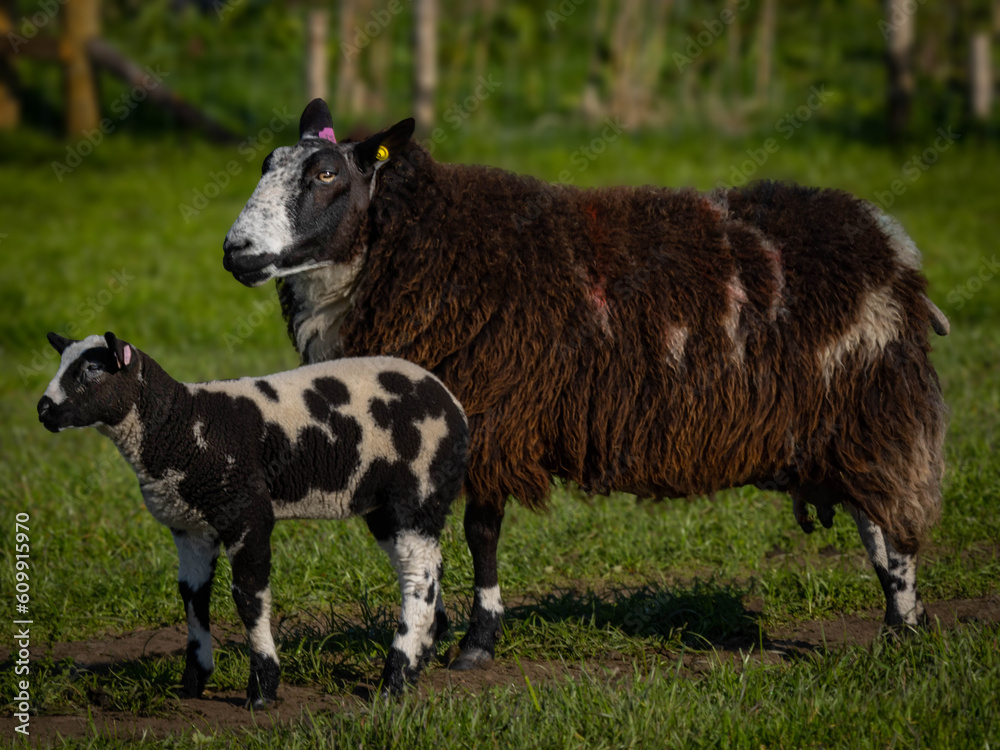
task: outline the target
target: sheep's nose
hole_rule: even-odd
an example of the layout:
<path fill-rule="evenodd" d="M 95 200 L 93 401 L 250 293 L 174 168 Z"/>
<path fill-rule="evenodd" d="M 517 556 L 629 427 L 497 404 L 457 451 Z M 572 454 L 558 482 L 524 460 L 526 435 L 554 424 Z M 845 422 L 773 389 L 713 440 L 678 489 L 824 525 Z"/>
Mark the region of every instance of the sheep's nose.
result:
<path fill-rule="evenodd" d="M 51 398 L 47 396 L 43 396 L 38 403 L 37 408 L 40 422 L 44 420 L 54 403 Z"/>

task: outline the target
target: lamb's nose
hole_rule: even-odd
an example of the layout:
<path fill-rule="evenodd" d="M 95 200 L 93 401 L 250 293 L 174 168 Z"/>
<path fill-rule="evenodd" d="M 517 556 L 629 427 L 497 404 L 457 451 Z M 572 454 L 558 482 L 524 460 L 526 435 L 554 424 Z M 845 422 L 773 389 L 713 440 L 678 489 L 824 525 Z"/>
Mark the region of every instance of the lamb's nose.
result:
<path fill-rule="evenodd" d="M 47 396 L 43 396 L 38 403 L 37 408 L 40 422 L 44 420 L 54 403 L 51 398 Z"/>

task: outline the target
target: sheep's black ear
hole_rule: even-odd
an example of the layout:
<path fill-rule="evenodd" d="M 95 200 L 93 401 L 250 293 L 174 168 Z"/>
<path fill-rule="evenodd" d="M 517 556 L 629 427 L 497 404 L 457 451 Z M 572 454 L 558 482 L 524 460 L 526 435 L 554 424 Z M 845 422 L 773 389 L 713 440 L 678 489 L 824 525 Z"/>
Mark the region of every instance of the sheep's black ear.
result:
<path fill-rule="evenodd" d="M 388 161 L 405 146 L 412 136 L 415 128 L 415 122 L 413 118 L 408 118 L 382 131 L 359 143 L 355 150 L 355 160 L 359 168 L 365 172 L 382 162 Z"/>
<path fill-rule="evenodd" d="M 105 335 L 105 339 L 109 348 L 113 353 L 119 369 L 124 369 L 128 367 L 132 361 L 133 350 L 131 346 L 126 342 L 116 338 L 115 333 L 108 331 Z"/>
<path fill-rule="evenodd" d="M 71 344 L 76 342 L 74 340 L 63 337 L 53 332 L 49 332 L 47 335 L 47 339 L 56 351 L 60 354 Z"/>
<path fill-rule="evenodd" d="M 299 130 L 300 128 L 300 139 L 306 136 L 317 136 L 323 130 L 327 128 L 332 128 L 333 122 L 330 111 L 325 101 L 320 98 L 316 98 L 307 105 L 300 119 Z"/>

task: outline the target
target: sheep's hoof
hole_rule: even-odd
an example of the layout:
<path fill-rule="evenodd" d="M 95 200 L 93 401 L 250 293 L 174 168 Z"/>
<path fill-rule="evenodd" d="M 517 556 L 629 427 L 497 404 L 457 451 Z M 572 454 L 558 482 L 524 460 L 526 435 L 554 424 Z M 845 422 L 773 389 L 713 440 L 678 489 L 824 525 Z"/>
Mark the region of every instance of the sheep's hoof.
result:
<path fill-rule="evenodd" d="M 487 651 L 483 649 L 473 647 L 465 650 L 450 664 L 449 669 L 457 671 L 465 671 L 475 669 L 488 669 L 492 666 L 493 660 L 493 656 Z"/>

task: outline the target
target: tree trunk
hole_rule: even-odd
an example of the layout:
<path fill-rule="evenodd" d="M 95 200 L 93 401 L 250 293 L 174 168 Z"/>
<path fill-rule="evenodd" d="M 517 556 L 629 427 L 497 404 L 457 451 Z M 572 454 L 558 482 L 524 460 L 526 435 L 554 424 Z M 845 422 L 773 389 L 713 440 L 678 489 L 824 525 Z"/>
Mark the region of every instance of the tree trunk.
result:
<path fill-rule="evenodd" d="M 309 10 L 308 15 L 307 70 L 307 99 L 311 101 L 316 98 L 326 99 L 328 91 L 327 76 L 328 63 L 327 46 L 327 35 L 329 24 L 329 13 L 326 9 L 314 8 Z"/>
<path fill-rule="evenodd" d="M 63 18 L 61 47 L 63 55 L 66 98 L 66 131 L 68 136 L 75 136 L 86 131 L 92 131 L 98 128 L 100 116 L 95 77 L 87 50 L 87 43 L 97 38 L 99 31 L 100 6 L 98 0 L 67 0 L 63 10 Z"/>
<path fill-rule="evenodd" d="M 640 108 L 643 119 L 648 120 L 652 115 L 666 48 L 666 37 L 667 23 L 673 0 L 653 0 L 653 6 L 645 39 L 638 78 L 639 92 L 641 104 Z"/>
<path fill-rule="evenodd" d="M 726 32 L 726 42 L 727 46 L 726 59 L 726 85 L 727 93 L 731 100 L 730 105 L 735 107 L 739 100 L 741 91 L 740 70 L 740 20 L 739 16 L 740 10 L 738 6 L 739 0 L 726 0 L 726 10 L 733 16 Z"/>
<path fill-rule="evenodd" d="M 363 94 L 359 63 L 363 48 L 355 45 L 356 41 L 361 42 L 361 38 L 355 39 L 358 22 L 358 0 L 341 0 L 339 19 L 340 52 L 338 60 L 337 88 L 335 98 L 334 120 L 340 117 L 358 115 L 362 106 Z"/>
<path fill-rule="evenodd" d="M 984 121 L 988 119 L 992 108 L 993 90 L 993 79 L 991 63 L 991 41 L 989 31 L 975 31 L 972 36 L 970 48 L 970 71 L 971 109 L 974 119 Z"/>
<path fill-rule="evenodd" d="M 599 0 L 595 16 L 591 39 L 591 53 L 588 68 L 587 78 L 584 89 L 581 102 L 581 112 L 586 120 L 595 121 L 604 116 L 605 108 L 601 95 L 602 83 L 602 71 L 605 67 L 606 61 L 604 52 L 606 41 L 605 37 L 609 12 L 609 0 Z"/>
<path fill-rule="evenodd" d="M 888 133 L 890 141 L 897 142 L 905 135 L 909 127 L 915 83 L 912 67 L 912 52 L 914 36 L 914 15 L 916 7 L 906 0 L 885 0 L 885 10 L 886 16 L 884 29 L 887 42 L 887 115 Z"/>
<path fill-rule="evenodd" d="M 770 99 L 772 74 L 776 19 L 776 0 L 764 0 L 759 25 L 756 75 L 755 84 L 755 97 L 758 104 L 763 106 Z"/>
<path fill-rule="evenodd" d="M 99 38 L 92 38 L 86 46 L 86 52 L 92 65 L 100 67 L 122 80 L 130 87 L 145 89 L 145 95 L 149 102 L 167 111 L 182 125 L 201 129 L 213 140 L 220 142 L 236 142 L 240 139 L 236 133 L 216 121 L 188 102 L 152 76 L 144 69 L 123 55 L 109 43 Z"/>
<path fill-rule="evenodd" d="M 636 59 L 638 51 L 638 35 L 640 16 L 639 0 L 622 0 L 612 39 L 612 111 L 621 117 L 629 125 L 637 124 L 642 115 L 636 99 L 635 82 Z"/>
<path fill-rule="evenodd" d="M 483 0 L 480 15 L 480 28 L 475 47 L 475 56 L 474 71 L 476 80 L 487 74 L 486 67 L 489 52 L 490 34 L 496 12 L 496 0 Z"/>
<path fill-rule="evenodd" d="M 434 121 L 435 96 L 437 81 L 436 48 L 437 0 L 413 0 L 414 16 L 414 45 L 413 92 L 414 114 L 418 130 L 423 134 L 429 133 Z"/>

